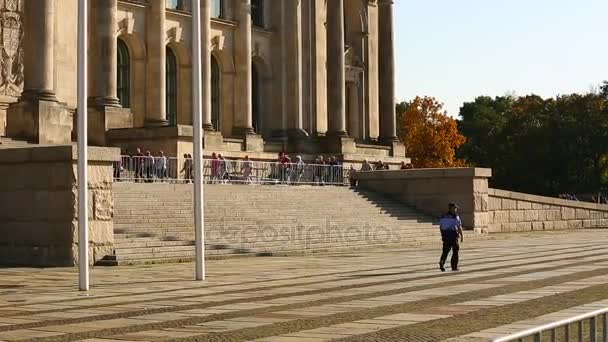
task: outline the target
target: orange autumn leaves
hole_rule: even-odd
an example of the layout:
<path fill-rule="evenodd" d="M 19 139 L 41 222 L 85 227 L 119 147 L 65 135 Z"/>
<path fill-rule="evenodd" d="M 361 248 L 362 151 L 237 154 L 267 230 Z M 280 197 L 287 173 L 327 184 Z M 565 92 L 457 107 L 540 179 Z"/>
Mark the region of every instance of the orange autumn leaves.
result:
<path fill-rule="evenodd" d="M 397 105 L 398 123 L 398 134 L 401 141 L 405 144 L 408 157 L 412 159 L 413 165 L 417 168 L 437 168 L 466 166 L 466 161 L 456 158 L 456 150 L 465 143 L 466 139 L 463 135 L 459 133 L 457 121 L 446 114 L 441 103 L 431 97 L 416 97 L 414 100 Z"/>

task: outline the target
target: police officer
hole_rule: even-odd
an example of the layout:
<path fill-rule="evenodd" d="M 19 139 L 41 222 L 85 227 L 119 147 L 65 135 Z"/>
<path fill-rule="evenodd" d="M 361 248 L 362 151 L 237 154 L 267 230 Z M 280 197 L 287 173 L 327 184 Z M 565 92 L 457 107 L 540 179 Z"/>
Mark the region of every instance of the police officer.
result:
<path fill-rule="evenodd" d="M 451 266 L 452 271 L 458 271 L 459 251 L 459 240 L 463 243 L 463 235 L 461 219 L 457 213 L 459 207 L 454 203 L 450 203 L 448 212 L 441 217 L 440 223 L 440 227 L 443 244 L 443 248 L 441 257 L 439 263 L 440 270 L 443 272 L 446 271 L 444 265 L 450 250 L 452 251 Z"/>

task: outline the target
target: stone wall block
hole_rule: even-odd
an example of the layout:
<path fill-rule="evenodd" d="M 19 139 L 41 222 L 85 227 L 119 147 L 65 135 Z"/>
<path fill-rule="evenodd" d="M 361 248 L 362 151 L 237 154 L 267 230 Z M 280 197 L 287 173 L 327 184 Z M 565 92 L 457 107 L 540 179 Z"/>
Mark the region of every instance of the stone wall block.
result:
<path fill-rule="evenodd" d="M 27 169 L 25 165 L 15 164 L 7 164 L 3 165 L 0 165 L 0 179 L 5 180 L 12 180 L 10 181 L 4 181 L 0 182 L 0 191 L 12 191 L 22 189 L 26 187 L 29 182 L 26 175 Z"/>
<path fill-rule="evenodd" d="M 589 219 L 590 217 L 590 211 L 586 209 L 576 209 L 576 219 Z"/>
<path fill-rule="evenodd" d="M 32 192 L 32 200 L 31 204 L 32 208 L 32 217 L 36 219 L 55 221 L 63 221 L 68 222 L 72 220 L 74 214 L 73 205 L 75 198 L 72 191 L 66 190 L 37 190 Z"/>
<path fill-rule="evenodd" d="M 562 207 L 561 210 L 561 219 L 564 220 L 571 220 L 576 218 L 576 212 L 574 208 L 564 207 Z"/>
<path fill-rule="evenodd" d="M 488 207 L 489 197 L 487 194 L 475 194 L 474 197 L 474 209 L 477 213 L 479 211 L 483 212 L 487 212 L 488 211 Z"/>
<path fill-rule="evenodd" d="M 543 229 L 546 230 L 551 230 L 555 229 L 554 225 L 554 221 L 547 221 L 543 222 Z"/>
<path fill-rule="evenodd" d="M 544 227 L 543 222 L 532 222 L 532 230 L 535 231 L 544 230 Z"/>
<path fill-rule="evenodd" d="M 527 210 L 524 212 L 525 220 L 526 221 L 531 222 L 540 220 L 539 219 L 538 212 L 538 210 Z"/>
<path fill-rule="evenodd" d="M 543 209 L 544 205 L 542 203 L 538 203 L 534 202 L 532 204 L 532 209 L 537 210 Z"/>
<path fill-rule="evenodd" d="M 485 232 L 490 233 L 498 233 L 502 231 L 502 223 L 490 223 L 486 229 Z"/>
<path fill-rule="evenodd" d="M 112 169 L 107 167 L 107 166 L 90 163 L 87 168 L 88 174 L 88 185 L 89 189 L 110 189 L 113 181 L 113 174 Z M 72 168 L 77 176 L 77 164 L 73 164 Z M 77 184 L 77 178 L 75 175 L 74 180 L 74 184 Z"/>
<path fill-rule="evenodd" d="M 570 229 L 578 229 L 583 228 L 583 221 L 581 220 L 571 220 L 567 221 L 567 228 Z"/>
<path fill-rule="evenodd" d="M 488 182 L 487 178 L 478 178 L 473 180 L 473 192 L 477 194 L 487 194 L 488 192 Z"/>
<path fill-rule="evenodd" d="M 532 208 L 532 203 L 527 201 L 517 201 L 517 209 L 522 210 L 527 210 Z"/>
<path fill-rule="evenodd" d="M 556 221 L 561 219 L 561 211 L 559 210 L 555 210 L 551 209 L 546 211 L 546 220 L 549 221 Z"/>
<path fill-rule="evenodd" d="M 90 220 L 94 219 L 95 215 L 94 203 L 94 192 L 89 190 L 88 195 L 88 216 L 89 220 Z M 73 217 L 78 220 L 78 192 L 77 188 L 72 190 L 73 202 Z"/>
<path fill-rule="evenodd" d="M 547 211 L 545 210 L 538 210 L 538 221 L 546 221 L 547 219 Z"/>
<path fill-rule="evenodd" d="M 493 196 L 489 196 L 488 210 L 493 211 L 502 209 L 502 199 L 498 197 Z"/>
<path fill-rule="evenodd" d="M 587 220 L 583 220 L 583 228 L 595 228 L 599 226 L 599 220 L 595 219 L 589 219 Z"/>
<path fill-rule="evenodd" d="M 493 219 L 492 221 L 496 223 L 508 223 L 510 218 L 509 211 L 494 211 L 493 214 Z"/>
<path fill-rule="evenodd" d="M 510 211 L 509 212 L 509 221 L 513 223 L 519 222 L 523 222 L 525 219 L 525 215 L 523 210 L 512 210 Z"/>
<path fill-rule="evenodd" d="M 502 201 L 502 209 L 505 210 L 513 210 L 517 209 L 517 201 L 515 200 L 507 199 L 503 198 Z"/>
<path fill-rule="evenodd" d="M 111 191 L 97 190 L 94 193 L 94 217 L 96 220 L 107 221 L 111 221 L 113 218 L 113 208 L 114 210 L 112 193 Z"/>
<path fill-rule="evenodd" d="M 531 231 L 532 229 L 532 223 L 530 222 L 517 222 L 516 225 L 516 231 L 521 232 L 527 231 Z"/>
<path fill-rule="evenodd" d="M 553 225 L 554 229 L 559 230 L 569 229 L 568 228 L 568 221 L 563 220 L 559 220 L 557 221 L 553 221 Z"/>
<path fill-rule="evenodd" d="M 512 232 L 516 232 L 517 226 L 517 224 L 515 223 L 503 223 L 502 226 L 502 232 L 507 233 Z"/>
<path fill-rule="evenodd" d="M 599 219 L 603 218 L 604 213 L 603 212 L 595 211 L 590 211 L 590 219 Z"/>
<path fill-rule="evenodd" d="M 490 222 L 490 213 L 486 212 L 477 212 L 473 214 L 473 219 L 474 227 L 477 228 L 483 228 L 487 227 Z"/>
<path fill-rule="evenodd" d="M 0 192 L 0 221 L 8 222 L 24 217 L 33 217 L 33 192 L 29 190 L 18 190 L 12 191 Z M 28 203 L 30 205 L 23 205 Z"/>
<path fill-rule="evenodd" d="M 92 245 L 106 244 L 113 243 L 114 239 L 113 225 L 112 222 L 104 221 L 94 221 L 89 221 L 89 243 Z M 71 226 L 73 243 L 79 243 L 79 237 L 78 220 L 73 220 Z"/>

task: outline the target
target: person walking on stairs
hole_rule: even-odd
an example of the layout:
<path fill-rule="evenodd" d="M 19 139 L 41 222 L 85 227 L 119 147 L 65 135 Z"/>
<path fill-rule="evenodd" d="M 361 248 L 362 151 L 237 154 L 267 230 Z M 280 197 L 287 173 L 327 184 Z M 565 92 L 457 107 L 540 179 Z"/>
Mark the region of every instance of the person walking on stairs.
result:
<path fill-rule="evenodd" d="M 442 254 L 439 263 L 440 270 L 443 272 L 446 271 L 444 265 L 447 259 L 450 250 L 452 251 L 451 266 L 452 271 L 458 271 L 459 253 L 460 245 L 459 247 L 459 242 L 463 242 L 463 233 L 461 220 L 457 212 L 459 207 L 454 203 L 450 203 L 448 212 L 441 217 L 440 222 L 440 229 L 443 243 Z"/>

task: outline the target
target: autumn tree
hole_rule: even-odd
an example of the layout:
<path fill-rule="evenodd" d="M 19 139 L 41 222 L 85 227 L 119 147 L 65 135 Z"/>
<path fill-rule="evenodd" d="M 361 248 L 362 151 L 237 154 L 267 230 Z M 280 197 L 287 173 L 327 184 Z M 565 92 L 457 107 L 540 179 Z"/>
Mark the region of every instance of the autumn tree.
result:
<path fill-rule="evenodd" d="M 408 154 L 416 168 L 426 168 L 457 167 L 466 165 L 464 160 L 456 158 L 456 151 L 465 141 L 465 137 L 459 133 L 457 121 L 447 115 L 442 104 L 432 97 L 417 97 L 409 102 L 404 102 L 397 105 L 398 117 L 398 136 L 405 145 Z"/>

